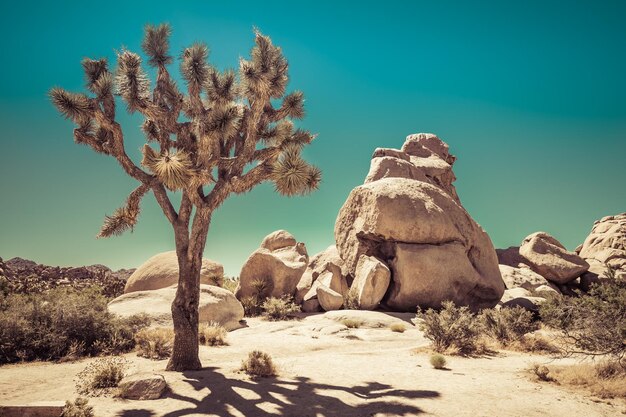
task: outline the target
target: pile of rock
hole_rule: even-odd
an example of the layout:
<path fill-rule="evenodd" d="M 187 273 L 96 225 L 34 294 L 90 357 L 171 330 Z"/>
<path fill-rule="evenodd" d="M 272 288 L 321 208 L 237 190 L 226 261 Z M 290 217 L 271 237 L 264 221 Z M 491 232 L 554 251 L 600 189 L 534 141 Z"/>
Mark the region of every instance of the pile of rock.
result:
<path fill-rule="evenodd" d="M 575 251 L 569 251 L 554 237 L 544 232 L 537 232 L 530 235 L 523 240 L 520 246 L 497 250 L 502 276 L 507 288 L 501 304 L 506 306 L 521 305 L 532 310 L 537 310 L 539 304 L 545 300 L 541 293 L 559 293 L 571 295 L 577 290 L 587 291 L 593 283 L 599 282 L 603 279 L 626 277 L 626 212 L 618 215 L 605 217 L 595 222 L 590 234 Z"/>
<path fill-rule="evenodd" d="M 422 133 L 408 136 L 401 149 L 376 149 L 364 184 L 354 189 L 341 209 L 335 225 L 335 245 L 314 256 L 306 263 L 306 251 L 299 251 L 292 236 L 282 230 L 274 233 L 289 237 L 287 246 L 271 249 L 263 247 L 251 255 L 241 273 L 241 285 L 237 297 L 250 296 L 250 283 L 258 278 L 267 280 L 273 289 L 272 296 L 294 295 L 305 311 L 341 309 L 347 303 L 359 309 L 373 309 L 379 306 L 396 311 L 413 311 L 417 308 L 439 307 L 445 299 L 475 309 L 494 306 L 505 292 L 495 251 L 489 237 L 462 206 L 452 182 L 456 179 L 451 168 L 456 158 L 448 152 L 448 146 L 435 135 Z M 283 279 L 282 268 L 290 271 L 288 280 Z M 275 251 L 289 252 L 278 260 Z"/>
<path fill-rule="evenodd" d="M 108 310 L 122 317 L 126 317 L 142 313 L 149 316 L 153 325 L 164 326 L 172 326 L 171 305 L 175 297 L 178 281 L 178 262 L 175 251 L 155 255 L 144 263 L 129 277 L 123 294 L 111 301 L 108 305 Z M 241 327 L 240 321 L 243 319 L 244 311 L 241 304 L 230 291 L 219 287 L 223 280 L 223 266 L 216 262 L 205 258 L 202 265 L 200 282 L 199 323 L 218 323 L 230 330 Z"/>
<path fill-rule="evenodd" d="M 103 293 L 110 298 L 121 294 L 128 278 L 135 270 L 121 269 L 115 272 L 103 265 L 96 265 L 76 267 L 64 267 L 43 265 L 23 258 L 16 257 L 4 262 L 0 257 L 0 275 L 7 279 L 11 292 L 22 293 L 38 293 L 58 287 L 69 287 L 80 289 L 95 285 L 103 288 Z"/>

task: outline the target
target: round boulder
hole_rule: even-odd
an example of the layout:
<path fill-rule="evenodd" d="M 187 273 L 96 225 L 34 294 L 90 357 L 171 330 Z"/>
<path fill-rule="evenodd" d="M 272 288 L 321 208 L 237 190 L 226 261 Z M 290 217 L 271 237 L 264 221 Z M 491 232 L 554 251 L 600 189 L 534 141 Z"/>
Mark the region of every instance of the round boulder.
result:
<path fill-rule="evenodd" d="M 137 291 L 157 290 L 178 284 L 179 272 L 178 258 L 175 251 L 170 251 L 155 255 L 142 264 L 128 279 L 124 291 L 125 294 Z M 220 263 L 204 258 L 201 270 L 201 275 L 200 280 L 201 284 L 221 286 L 223 281 L 224 271 L 223 267 Z"/>
<path fill-rule="evenodd" d="M 537 232 L 530 235 L 523 240 L 519 250 L 520 255 L 526 259 L 529 266 L 536 272 L 548 280 L 558 284 L 565 284 L 575 279 L 580 276 L 589 269 L 589 264 L 577 254 L 569 251 L 557 240 L 546 232 Z"/>
<path fill-rule="evenodd" d="M 171 306 L 177 290 L 175 286 L 155 290 L 143 291 L 136 291 L 122 295 L 111 301 L 107 306 L 109 311 L 122 317 L 127 317 L 142 313 L 147 314 L 151 319 L 153 325 L 172 326 Z M 199 313 L 199 322 L 204 323 L 217 322 L 228 330 L 241 327 L 239 321 L 243 319 L 244 310 L 241 304 L 230 291 L 219 287 L 202 284 L 200 288 Z"/>

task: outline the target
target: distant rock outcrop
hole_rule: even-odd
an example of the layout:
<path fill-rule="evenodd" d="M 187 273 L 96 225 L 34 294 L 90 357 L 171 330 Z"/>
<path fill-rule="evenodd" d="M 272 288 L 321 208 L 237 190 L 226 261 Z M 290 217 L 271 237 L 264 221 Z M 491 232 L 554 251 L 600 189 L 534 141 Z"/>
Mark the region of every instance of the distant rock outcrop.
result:
<path fill-rule="evenodd" d="M 359 260 L 363 255 L 375 257 L 388 266 L 391 272 L 390 284 L 382 301 L 387 308 L 400 311 L 414 311 L 418 307 L 440 307 L 442 301 L 451 300 L 460 305 L 467 305 L 474 309 L 495 306 L 505 290 L 498 266 L 497 257 L 489 237 L 461 205 L 453 183 L 455 177 L 452 168 L 455 158 L 448 151 L 448 145 L 433 134 L 421 134 L 409 135 L 401 149 L 377 149 L 374 153 L 366 183 L 353 189 L 340 211 L 335 226 L 336 246 L 351 275 L 355 274 Z"/>
<path fill-rule="evenodd" d="M 595 222 L 590 233 L 581 246 L 578 254 L 590 264 L 589 274 L 585 274 L 586 278 L 593 278 L 594 274 L 597 278 L 604 278 L 608 277 L 609 273 L 607 266 L 611 268 L 615 276 L 626 278 L 626 213 L 622 213 L 614 216 L 607 216 Z"/>
<path fill-rule="evenodd" d="M 30 260 L 17 257 L 4 261 L 0 258 L 0 275 L 7 279 L 11 292 L 24 293 L 36 293 L 59 287 L 83 288 L 94 285 L 102 288 L 104 296 L 115 297 L 121 294 L 128 278 L 134 270 L 124 269 L 114 271 L 103 265 L 96 265 L 76 267 L 65 267 L 42 265 Z"/>
<path fill-rule="evenodd" d="M 136 291 L 156 290 L 178 284 L 179 274 L 178 258 L 175 251 L 170 251 L 155 255 L 138 267 L 128 279 L 125 286 L 124 293 L 128 293 Z M 204 258 L 202 265 L 200 277 L 200 283 L 210 285 L 221 286 L 223 281 L 224 273 L 224 268 L 220 263 Z"/>

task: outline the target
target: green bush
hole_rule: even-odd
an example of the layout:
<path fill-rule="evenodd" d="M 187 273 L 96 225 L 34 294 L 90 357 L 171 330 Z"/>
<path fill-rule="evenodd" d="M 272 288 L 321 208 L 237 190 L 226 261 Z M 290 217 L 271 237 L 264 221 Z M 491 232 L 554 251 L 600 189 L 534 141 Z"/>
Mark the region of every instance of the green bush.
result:
<path fill-rule="evenodd" d="M 128 363 L 123 357 L 108 357 L 96 359 L 84 368 L 81 372 L 77 374 L 76 381 L 76 388 L 78 393 L 82 395 L 88 395 L 92 396 L 105 395 L 111 392 L 112 389 L 117 387 L 119 383 L 124 377 L 128 367 Z"/>
<path fill-rule="evenodd" d="M 88 399 L 78 397 L 74 402 L 68 401 L 67 400 L 60 417 L 94 417 L 95 415 L 93 409 L 93 407 L 88 405 Z"/>
<path fill-rule="evenodd" d="M 550 298 L 540 306 L 540 315 L 543 322 L 547 325 L 563 332 L 566 353 L 581 352 L 596 355 L 609 355 L 623 362 L 626 353 L 626 280 L 615 278 L 592 286 L 587 294 L 576 297 L 555 296 Z"/>
<path fill-rule="evenodd" d="M 440 354 L 435 354 L 430 357 L 430 364 L 436 369 L 445 369 L 447 362 L 444 356 Z"/>
<path fill-rule="evenodd" d="M 249 353 L 247 360 L 243 361 L 240 369 L 252 377 L 268 377 L 277 375 L 277 371 L 270 355 L 260 351 L 256 350 Z"/>
<path fill-rule="evenodd" d="M 456 307 L 453 302 L 449 301 L 442 302 L 442 308 L 438 311 L 431 309 L 424 311 L 418 309 L 418 316 L 422 321 L 418 327 L 424 332 L 424 336 L 433 342 L 434 350 L 441 353 L 448 351 L 455 351 L 461 354 L 470 354 L 476 352 L 478 339 L 481 329 L 478 321 L 467 307 Z"/>
<path fill-rule="evenodd" d="M 131 350 L 134 346 L 133 336 L 138 329 L 147 325 L 149 321 L 146 316 L 137 316 L 126 319 L 118 318 L 107 311 L 107 300 L 98 289 L 90 288 L 79 290 L 68 288 L 58 288 L 43 293 L 30 295 L 12 294 L 4 298 L 0 312 L 0 363 L 35 360 L 54 360 L 69 356 L 97 355 L 104 353 L 119 353 Z"/>
<path fill-rule="evenodd" d="M 278 298 L 270 297 L 264 301 L 261 307 L 263 309 L 266 316 L 270 321 L 285 320 L 291 318 L 293 314 L 301 311 L 300 306 L 294 303 L 291 297 Z"/>
<path fill-rule="evenodd" d="M 488 309 L 483 310 L 478 317 L 483 328 L 488 335 L 505 345 L 511 342 L 521 340 L 526 334 L 539 329 L 539 323 L 533 320 L 533 313 L 519 306 L 516 306 L 512 308 Z"/>

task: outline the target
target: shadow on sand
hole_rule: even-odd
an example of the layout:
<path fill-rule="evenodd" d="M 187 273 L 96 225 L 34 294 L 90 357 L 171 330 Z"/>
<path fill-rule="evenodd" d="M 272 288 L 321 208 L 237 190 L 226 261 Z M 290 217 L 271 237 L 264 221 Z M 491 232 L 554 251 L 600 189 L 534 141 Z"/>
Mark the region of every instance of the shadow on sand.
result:
<path fill-rule="evenodd" d="M 351 387 L 315 383 L 305 377 L 286 380 L 278 378 L 251 380 L 228 379 L 214 368 L 204 368 L 203 370 L 182 373 L 187 378 L 183 381 L 189 384 L 197 391 L 208 389 L 208 394 L 202 399 L 196 399 L 171 392 L 165 397 L 186 402 L 189 406 L 181 406 L 181 409 L 166 413 L 163 417 L 180 417 L 195 414 L 211 414 L 221 416 L 297 416 L 301 417 L 312 416 L 336 417 L 359 416 L 367 416 L 382 412 L 390 415 L 405 416 L 421 414 L 422 410 L 414 405 L 404 404 L 398 400 L 405 399 L 434 398 L 440 397 L 438 392 L 425 390 L 399 390 L 385 384 L 370 382 L 363 385 Z M 119 412 L 118 417 L 155 417 L 154 412 L 144 409 L 136 409 Z M 334 396 L 333 391 L 342 391 L 356 397 L 356 405 L 348 404 Z"/>

